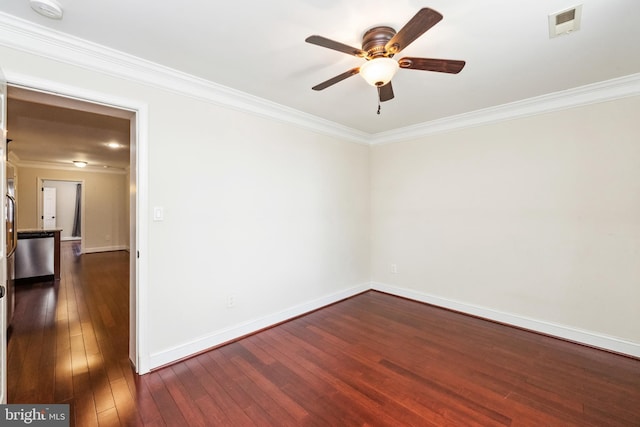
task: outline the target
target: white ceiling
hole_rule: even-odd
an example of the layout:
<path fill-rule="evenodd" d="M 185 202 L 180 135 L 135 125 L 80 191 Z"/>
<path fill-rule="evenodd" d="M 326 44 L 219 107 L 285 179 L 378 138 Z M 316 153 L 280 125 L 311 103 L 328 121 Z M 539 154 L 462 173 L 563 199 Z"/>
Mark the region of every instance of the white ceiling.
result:
<path fill-rule="evenodd" d="M 329 121 L 368 134 L 375 134 L 582 86 L 640 72 L 639 26 L 640 0 L 457 0 L 286 0 L 221 2 L 198 0 L 185 0 L 177 2 L 142 0 L 58 0 L 64 9 L 64 18 L 58 21 L 45 18 L 32 11 L 28 0 L 2 0 L 0 10 L 19 18 L 142 58 Z M 378 93 L 359 76 L 354 76 L 320 92 L 312 91 L 312 86 L 361 64 L 362 59 L 306 43 L 304 38 L 316 34 L 360 48 L 362 34 L 372 26 L 389 25 L 398 30 L 422 7 L 430 7 L 444 15 L 444 19 L 405 49 L 401 55 L 466 60 L 467 66 L 457 75 L 401 69 L 393 80 L 395 99 L 382 104 L 381 115 L 376 115 Z M 550 39 L 547 15 L 578 5 L 583 4 L 581 29 L 572 34 Z"/>

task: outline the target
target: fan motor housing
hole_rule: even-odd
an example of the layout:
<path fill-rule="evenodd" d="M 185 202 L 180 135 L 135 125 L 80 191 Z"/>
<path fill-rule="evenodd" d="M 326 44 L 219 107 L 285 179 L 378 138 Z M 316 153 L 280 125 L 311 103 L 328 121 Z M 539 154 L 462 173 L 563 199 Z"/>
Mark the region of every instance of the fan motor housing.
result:
<path fill-rule="evenodd" d="M 369 58 L 373 58 L 383 56 L 387 56 L 391 57 L 392 55 L 385 51 L 385 45 L 392 39 L 396 32 L 393 28 L 386 26 L 378 26 L 370 29 L 363 34 L 362 50 L 367 52 Z"/>

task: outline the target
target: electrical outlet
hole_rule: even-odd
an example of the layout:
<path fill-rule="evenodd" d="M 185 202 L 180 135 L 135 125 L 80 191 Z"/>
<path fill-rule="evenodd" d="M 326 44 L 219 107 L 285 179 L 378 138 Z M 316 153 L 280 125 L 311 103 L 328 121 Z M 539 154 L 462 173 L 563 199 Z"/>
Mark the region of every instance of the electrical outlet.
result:
<path fill-rule="evenodd" d="M 397 268 L 397 264 L 391 264 L 390 267 L 390 271 L 392 274 L 396 274 L 398 273 Z"/>
<path fill-rule="evenodd" d="M 237 298 L 235 294 L 231 294 L 227 296 L 226 302 L 227 308 L 231 308 L 235 307 Z"/>

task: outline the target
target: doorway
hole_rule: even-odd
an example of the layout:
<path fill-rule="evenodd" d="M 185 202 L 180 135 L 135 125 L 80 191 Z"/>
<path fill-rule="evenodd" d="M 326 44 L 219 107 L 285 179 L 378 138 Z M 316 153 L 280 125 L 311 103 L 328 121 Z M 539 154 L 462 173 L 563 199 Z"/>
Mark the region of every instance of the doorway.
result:
<path fill-rule="evenodd" d="M 142 357 L 139 328 L 139 267 L 139 235 L 142 228 L 138 224 L 138 209 L 140 189 L 145 187 L 139 183 L 138 151 L 142 141 L 139 122 L 146 118 L 146 106 L 134 102 L 118 100 L 106 95 L 101 99 L 96 99 L 94 94 L 87 96 L 80 90 L 76 93 L 67 93 L 62 96 L 62 91 L 57 89 L 55 83 L 38 88 L 24 86 L 10 80 L 8 107 L 17 99 L 46 105 L 50 107 L 126 119 L 129 137 L 126 144 L 129 157 L 123 179 L 128 195 L 123 203 L 126 207 L 126 231 L 120 231 L 126 235 L 126 249 L 130 251 L 129 284 L 129 304 L 130 308 L 129 325 L 129 359 L 139 374 L 148 371 L 145 364 L 146 358 Z M 47 165 L 40 159 L 34 161 L 10 155 L 10 161 L 20 167 L 32 169 L 48 165 L 53 172 L 38 177 L 37 184 L 40 188 L 45 178 L 69 182 L 59 177 L 63 169 L 69 170 L 68 166 L 55 165 L 53 161 Z M 94 172 L 103 173 L 122 173 L 105 161 L 105 165 L 98 165 L 93 161 Z M 36 196 L 38 206 L 31 206 L 37 210 L 36 216 L 41 219 L 42 199 Z M 86 186 L 82 179 L 78 179 L 83 193 L 81 198 L 84 207 L 86 198 L 84 194 Z M 80 234 L 84 252 L 85 226 L 82 225 Z M 11 126 L 10 131 L 15 135 L 17 126 Z M 14 147 L 18 146 L 19 138 L 14 138 Z M 58 148 L 55 152 L 64 153 L 64 148 Z M 81 212 L 81 223 L 84 224 L 84 212 Z M 27 208 L 30 203 L 27 197 Z"/>
<path fill-rule="evenodd" d="M 83 180 L 66 180 L 60 179 L 38 178 L 41 197 L 38 205 L 39 211 L 38 215 L 41 219 L 41 228 L 46 229 L 61 229 L 61 241 L 77 240 L 81 242 L 82 238 L 84 203 L 84 187 Z"/>

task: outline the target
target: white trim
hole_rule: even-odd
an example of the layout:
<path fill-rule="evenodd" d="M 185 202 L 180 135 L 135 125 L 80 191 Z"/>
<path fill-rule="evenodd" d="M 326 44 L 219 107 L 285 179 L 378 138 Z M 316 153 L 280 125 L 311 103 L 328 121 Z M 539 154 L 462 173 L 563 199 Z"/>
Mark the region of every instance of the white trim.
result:
<path fill-rule="evenodd" d="M 357 286 L 298 305 L 285 310 L 223 329 L 183 344 L 150 355 L 149 368 L 155 369 L 232 341 L 313 311 L 369 290 L 379 291 L 486 319 L 594 347 L 640 358 L 640 344 L 576 328 L 530 318 L 512 313 L 508 313 L 408 289 L 381 283 L 373 282 Z"/>
<path fill-rule="evenodd" d="M 399 142 L 445 132 L 494 123 L 572 108 L 632 96 L 640 96 L 640 73 L 632 75 L 527 99 L 515 102 L 445 118 L 373 135 L 370 141 L 371 145 Z"/>
<path fill-rule="evenodd" d="M 136 289 L 136 321 L 136 360 L 132 361 L 140 375 L 150 372 L 149 331 L 148 325 L 149 313 L 148 307 L 149 297 L 149 281 L 148 277 L 149 265 L 148 233 L 149 225 L 149 184 L 148 180 L 149 174 L 148 158 L 149 146 L 149 119 L 148 104 L 137 105 L 136 124 L 137 137 L 136 142 L 137 151 L 136 158 L 136 214 L 137 218 L 135 243 L 137 247 L 131 248 L 131 252 L 137 261 L 136 276 L 138 285 Z"/>
<path fill-rule="evenodd" d="M 128 172 L 124 169 L 114 168 L 92 167 L 91 165 L 81 169 L 73 165 L 64 165 L 57 163 L 38 162 L 30 161 L 23 161 L 17 160 L 13 164 L 22 168 L 42 169 L 51 170 L 61 170 L 75 172 L 109 174 L 124 175 Z"/>
<path fill-rule="evenodd" d="M 245 322 L 229 328 L 223 329 L 183 344 L 151 355 L 150 362 L 152 369 L 166 365 L 239 338 L 305 314 L 369 290 L 369 284 L 367 283 L 325 296 L 254 320 Z"/>
<path fill-rule="evenodd" d="M 636 357 L 640 357 L 640 344 L 601 334 L 568 326 L 530 318 L 512 313 L 504 312 L 492 309 L 445 298 L 409 289 L 381 283 L 371 282 L 371 289 L 445 308 L 506 324 L 537 332 L 590 346 Z"/>
<path fill-rule="evenodd" d="M 143 102 L 115 96 L 110 94 L 70 85 L 47 79 L 35 77 L 18 72 L 16 72 L 9 68 L 4 71 L 9 85 L 23 88 L 31 90 L 38 90 L 44 92 L 53 94 L 57 96 L 84 101 L 130 111 L 136 113 L 143 106 L 147 105 Z"/>
<path fill-rule="evenodd" d="M 15 49 L 83 68 L 151 86 L 215 104 L 283 122 L 300 126 L 317 132 L 363 144 L 368 144 L 368 134 L 249 94 L 176 70 L 91 42 L 44 27 L 0 11 L 0 44 Z"/>
<path fill-rule="evenodd" d="M 187 96 L 211 103 L 297 126 L 327 135 L 362 144 L 383 144 L 404 141 L 443 132 L 571 108 L 624 97 L 640 95 L 640 73 L 528 99 L 380 133 L 372 134 L 351 128 L 197 77 L 100 45 L 41 26 L 0 11 L 0 45 L 26 52 L 87 69 Z"/>
<path fill-rule="evenodd" d="M 128 245 L 113 245 L 109 246 L 97 247 L 87 248 L 85 247 L 82 252 L 86 254 L 93 253 L 109 252 L 116 251 L 129 251 L 129 249 Z"/>
<path fill-rule="evenodd" d="M 7 112 L 7 87 L 3 71 L 0 63 L 0 139 L 4 142 L 0 144 L 0 193 L 5 200 L 4 194 L 7 194 L 6 170 L 7 160 L 6 128 Z M 9 297 L 0 298 L 0 404 L 5 405 L 7 402 L 7 330 L 8 327 L 7 320 Z M 7 255 L 6 251 L 7 221 L 2 221 L 3 225 L 0 231 L 0 286 L 8 285 L 7 280 Z M 0 211 L 1 218 L 8 218 L 7 213 L 7 203 L 3 202 Z"/>

